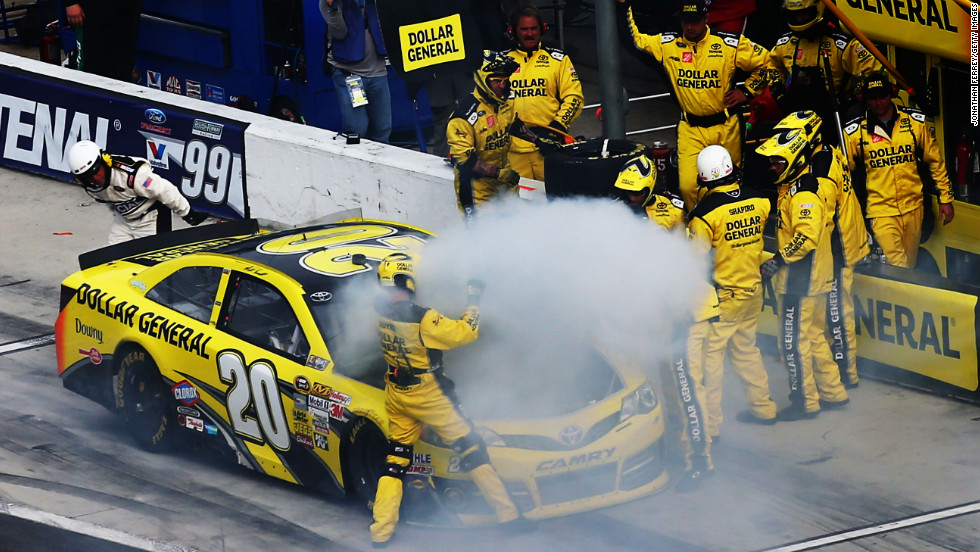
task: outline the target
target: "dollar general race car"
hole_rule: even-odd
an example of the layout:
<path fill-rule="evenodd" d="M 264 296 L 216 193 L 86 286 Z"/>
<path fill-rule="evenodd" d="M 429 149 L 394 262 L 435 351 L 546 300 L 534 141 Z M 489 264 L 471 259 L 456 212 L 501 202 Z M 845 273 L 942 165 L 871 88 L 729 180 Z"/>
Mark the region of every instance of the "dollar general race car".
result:
<path fill-rule="evenodd" d="M 417 250 L 432 236 L 423 230 L 398 224 L 358 219 L 297 230 L 262 233 L 252 221 L 193 228 L 97 250 L 80 256 L 82 270 L 64 279 L 56 331 L 58 370 L 65 387 L 119 413 L 133 439 L 146 450 L 165 450 L 182 441 L 226 452 L 241 465 L 282 479 L 335 494 L 372 499 L 386 451 L 387 422 L 383 394 L 385 366 L 369 305 L 362 299 L 376 278 L 376 262 L 396 250 Z M 553 402 L 561 408 L 523 419 L 475 417 L 494 464 L 520 508 L 531 518 L 553 517 L 626 501 L 660 490 L 667 484 L 663 411 L 654 389 L 640 368 L 612 360 L 592 349 L 573 352 L 588 361 L 589 375 L 577 389 L 572 378 Z M 456 526 L 492 522 L 492 512 L 447 445 L 424 433 L 406 479 L 406 501 L 424 502 L 427 508 L 406 508 L 406 513 L 437 512 L 440 517 L 418 521 Z M 354 254 L 365 255 L 367 264 L 351 262 Z M 467 370 L 450 366 L 454 379 Z M 458 388 L 465 399 L 465 381 Z"/>

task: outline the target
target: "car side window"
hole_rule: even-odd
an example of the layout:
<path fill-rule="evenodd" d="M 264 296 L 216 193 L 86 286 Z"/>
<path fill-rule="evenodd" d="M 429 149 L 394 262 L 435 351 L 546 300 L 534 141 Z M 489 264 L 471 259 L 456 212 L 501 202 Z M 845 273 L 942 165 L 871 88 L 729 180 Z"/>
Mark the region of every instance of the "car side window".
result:
<path fill-rule="evenodd" d="M 203 323 L 209 322 L 222 274 L 221 268 L 210 266 L 195 266 L 181 268 L 160 282 L 146 293 L 146 298 L 177 311 Z"/>
<path fill-rule="evenodd" d="M 305 362 L 310 350 L 309 343 L 290 304 L 278 289 L 263 281 L 242 274 L 229 283 L 229 290 L 226 315 L 220 324 L 221 329 L 264 349 L 295 358 L 300 362 Z"/>

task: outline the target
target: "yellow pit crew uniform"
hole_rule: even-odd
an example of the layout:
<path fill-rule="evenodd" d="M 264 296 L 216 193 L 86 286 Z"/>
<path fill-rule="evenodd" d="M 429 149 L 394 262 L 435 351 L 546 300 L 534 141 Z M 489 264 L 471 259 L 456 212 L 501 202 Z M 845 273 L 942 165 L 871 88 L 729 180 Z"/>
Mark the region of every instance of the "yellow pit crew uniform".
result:
<path fill-rule="evenodd" d="M 455 185 L 459 208 L 467 218 L 473 215 L 480 204 L 500 194 L 518 194 L 518 186 L 509 184 L 499 177 L 487 176 L 475 171 L 478 161 L 501 170 L 501 174 L 511 169 L 508 159 L 508 152 L 511 145 L 511 127 L 518 119 L 512 105 L 506 100 L 499 99 L 486 85 L 478 81 L 473 94 L 461 100 L 457 110 L 451 115 L 447 130 L 447 138 L 452 162 L 455 168 Z"/>
<path fill-rule="evenodd" d="M 852 292 L 854 266 L 869 254 L 868 238 L 860 203 L 854 190 L 849 172 L 844 169 L 845 160 L 840 148 L 824 148 L 813 156 L 810 165 L 812 175 L 830 179 L 837 185 L 837 196 L 831 242 L 834 264 L 834 280 L 827 298 L 827 337 L 830 343 L 834 359 L 838 366 L 841 380 L 850 387 L 858 383 L 855 318 Z"/>
<path fill-rule="evenodd" d="M 190 213 L 191 208 L 187 200 L 171 182 L 155 174 L 145 159 L 123 156 L 111 155 L 108 172 L 108 185 L 104 190 L 97 192 L 88 191 L 89 195 L 100 202 L 109 204 L 113 212 L 113 220 L 108 239 L 110 245 L 155 234 L 157 217 L 156 203 L 159 202 L 171 209 L 177 215 L 183 217 Z"/>
<path fill-rule="evenodd" d="M 724 357 L 727 349 L 731 356 L 732 367 L 743 385 L 750 413 L 757 418 L 767 420 L 775 419 L 777 407 L 771 399 L 768 378 L 760 351 L 756 345 L 756 334 L 763 298 L 759 267 L 762 261 L 764 227 L 770 211 L 769 199 L 752 195 L 739 187 L 738 182 L 711 187 L 692 212 L 688 224 L 689 234 L 696 247 L 706 255 L 711 251 L 713 258 L 713 279 L 720 303 L 719 319 L 711 325 L 705 344 L 703 362 L 704 400 L 709 431 L 712 436 L 718 435 L 722 417 L 721 403 Z"/>
<path fill-rule="evenodd" d="M 822 50 L 828 52 L 833 82 L 833 90 L 837 92 L 839 104 L 844 105 L 845 91 L 850 76 L 866 76 L 873 71 L 881 71 L 881 65 L 859 41 L 834 29 L 829 29 L 820 36 L 810 38 L 797 36 L 793 31 L 780 37 L 770 52 L 770 66 L 777 71 L 787 90 L 783 98 L 776 98 L 785 111 L 814 110 L 826 122 L 834 121 L 834 105 L 824 76 L 825 65 L 821 55 Z M 824 142 L 831 138 L 834 145 L 838 140 L 833 124 L 825 124 Z M 780 95 L 775 86 L 773 91 L 776 96 Z"/>
<path fill-rule="evenodd" d="M 935 139 L 935 128 L 920 111 L 911 108 L 897 107 L 891 124 L 883 124 L 870 115 L 849 121 L 844 132 L 847 145 L 847 158 L 852 171 L 865 169 L 867 198 L 865 217 L 871 220 L 871 229 L 889 264 L 913 269 L 916 263 L 924 209 L 922 180 L 917 169 L 917 158 L 927 165 L 938 189 L 938 199 L 941 204 L 953 203 L 953 197 L 945 165 Z"/>
<path fill-rule="evenodd" d="M 779 304 L 780 321 L 778 341 L 783 362 L 789 374 L 790 402 L 807 413 L 819 412 L 821 400 L 833 403 L 843 403 L 847 396 L 824 333 L 826 322 L 826 294 L 830 291 L 833 278 L 833 255 L 829 245 L 833 224 L 833 210 L 827 208 L 836 201 L 836 185 L 826 178 L 804 173 L 793 186 L 784 185 L 780 187 L 777 202 L 777 256 L 786 264 L 775 275 L 774 282 Z"/>
<path fill-rule="evenodd" d="M 681 194 L 688 209 L 692 210 L 698 199 L 696 160 L 699 152 L 708 145 L 717 144 L 724 146 L 736 163 L 740 160 L 742 148 L 742 129 L 736 108 L 727 110 L 723 102 L 724 94 L 735 86 L 734 79 L 736 68 L 752 73 L 740 88 L 749 99 L 763 90 L 767 85 L 765 75 L 770 52 L 742 36 L 709 29 L 700 42 L 691 43 L 678 33 L 671 32 L 648 36 L 640 32 L 636 25 L 630 7 L 628 21 L 636 47 L 652 55 L 666 70 L 682 113 L 677 132 L 678 170 Z"/>
<path fill-rule="evenodd" d="M 511 89 L 513 93 L 513 105 L 520 118 L 535 131 L 535 127 L 551 127 L 566 133 L 572 123 L 580 114 L 584 106 L 583 90 L 576 71 L 569 57 L 561 50 L 545 47 L 540 47 L 529 53 L 521 49 L 513 49 L 505 53 L 521 65 L 511 76 Z M 544 181 L 544 157 L 533 143 L 514 137 L 509 153 L 510 166 L 523 177 Z"/>
<path fill-rule="evenodd" d="M 442 351 L 467 344 L 477 339 L 479 324 L 479 308 L 472 305 L 466 308 L 460 320 L 446 318 L 433 309 L 424 308 L 406 300 L 377 304 L 380 317 L 378 330 L 388 368 L 386 377 L 385 406 L 389 418 L 390 446 L 385 472 L 379 481 L 373 510 L 374 520 L 370 530 L 374 542 L 388 542 L 399 519 L 399 510 L 403 492 L 402 479 L 413 458 L 413 446 L 420 436 L 423 425 L 428 426 L 461 457 L 461 468 L 469 473 L 501 523 L 517 519 L 519 515 L 500 478 L 490 464 L 485 444 L 456 408 L 451 381 L 443 375 Z"/>

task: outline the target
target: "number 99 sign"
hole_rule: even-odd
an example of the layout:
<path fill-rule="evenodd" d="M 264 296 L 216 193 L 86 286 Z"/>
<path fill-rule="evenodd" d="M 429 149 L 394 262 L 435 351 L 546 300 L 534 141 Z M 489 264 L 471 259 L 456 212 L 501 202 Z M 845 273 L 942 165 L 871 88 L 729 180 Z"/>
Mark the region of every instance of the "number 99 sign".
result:
<path fill-rule="evenodd" d="M 204 199 L 213 204 L 222 204 L 227 201 L 229 194 L 229 186 L 233 181 L 240 182 L 241 178 L 241 156 L 235 156 L 225 145 L 218 143 L 209 148 L 207 144 L 199 140 L 190 140 L 184 148 L 182 165 L 187 174 L 181 179 L 181 192 L 190 199 L 197 199 L 203 195 Z"/>

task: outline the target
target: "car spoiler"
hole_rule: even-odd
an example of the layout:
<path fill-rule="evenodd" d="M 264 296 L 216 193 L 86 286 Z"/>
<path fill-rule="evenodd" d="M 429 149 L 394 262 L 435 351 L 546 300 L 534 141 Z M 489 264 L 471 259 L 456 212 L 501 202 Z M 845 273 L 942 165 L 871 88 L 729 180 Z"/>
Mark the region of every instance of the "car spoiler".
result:
<path fill-rule="evenodd" d="M 136 256 L 150 252 L 191 244 L 210 241 L 238 236 L 250 236 L 259 232 L 259 222 L 251 218 L 245 220 L 217 223 L 173 231 L 109 246 L 83 253 L 79 255 L 79 266 L 83 270 L 112 261 Z"/>

